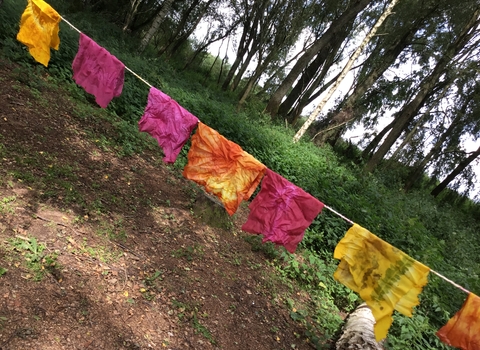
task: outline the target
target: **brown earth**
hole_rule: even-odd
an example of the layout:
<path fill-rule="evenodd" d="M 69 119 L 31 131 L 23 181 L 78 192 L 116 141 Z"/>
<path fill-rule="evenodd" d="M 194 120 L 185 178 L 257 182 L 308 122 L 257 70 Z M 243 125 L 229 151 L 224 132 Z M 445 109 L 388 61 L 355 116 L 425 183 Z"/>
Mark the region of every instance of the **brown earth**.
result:
<path fill-rule="evenodd" d="M 290 311 L 285 304 L 286 297 L 309 299 L 305 295 L 281 283 L 257 238 L 241 232 L 240 227 L 249 211 L 244 204 L 231 222 L 203 195 L 201 189 L 181 176 L 180 170 L 163 165 L 159 147 L 151 147 L 138 155 L 118 157 L 120 146 L 113 146 L 105 140 L 115 139 L 117 130 L 113 124 L 95 115 L 86 115 L 89 109 L 79 109 L 61 89 L 49 83 L 45 71 L 34 79 L 12 63 L 0 60 L 0 275 L 0 319 L 0 349 L 312 349 L 312 344 L 304 336 L 303 325 L 290 319 Z"/>

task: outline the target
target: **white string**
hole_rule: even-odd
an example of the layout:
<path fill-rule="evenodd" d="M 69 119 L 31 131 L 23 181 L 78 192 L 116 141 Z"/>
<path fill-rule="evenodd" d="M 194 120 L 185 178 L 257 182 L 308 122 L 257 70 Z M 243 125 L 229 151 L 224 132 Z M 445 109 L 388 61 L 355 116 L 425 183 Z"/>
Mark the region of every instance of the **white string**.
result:
<path fill-rule="evenodd" d="M 454 282 L 437 272 L 431 269 L 430 270 L 431 272 L 446 281 L 464 292 L 468 294 L 471 294 L 468 290 Z M 343 215 L 336 211 L 332 208 L 326 205 L 324 205 L 324 207 L 343 219 L 349 223 L 353 225 L 355 223 L 354 222 Z M 128 71 L 151 88 L 153 86 L 150 84 L 144 79 L 134 72 L 129 68 L 125 66 L 125 69 Z M 74 26 L 62 16 L 60 16 L 63 21 L 68 24 L 71 28 L 75 30 L 79 33 L 82 33 L 79 29 Z"/>
<path fill-rule="evenodd" d="M 143 78 L 126 66 L 125 65 L 125 69 L 144 83 L 151 88 L 154 87 L 150 84 Z M 75 30 L 79 33 L 82 34 L 82 33 L 79 29 L 74 26 L 62 16 L 60 16 L 63 21 L 68 24 L 71 28 Z"/>

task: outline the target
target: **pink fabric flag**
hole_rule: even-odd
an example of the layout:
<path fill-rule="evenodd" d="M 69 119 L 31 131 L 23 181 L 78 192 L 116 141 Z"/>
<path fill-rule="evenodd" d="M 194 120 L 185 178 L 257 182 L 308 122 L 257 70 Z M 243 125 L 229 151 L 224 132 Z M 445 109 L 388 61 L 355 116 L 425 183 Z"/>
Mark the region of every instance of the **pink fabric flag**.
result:
<path fill-rule="evenodd" d="M 247 221 L 242 227 L 244 231 L 257 234 L 264 234 L 263 242 L 270 241 L 278 245 L 282 245 L 291 253 L 295 252 L 297 245 L 303 238 L 306 229 L 323 208 L 324 204 L 303 190 L 276 173 L 267 168 L 266 173 L 261 185 L 261 190 L 249 206 L 250 212 Z"/>
<path fill-rule="evenodd" d="M 170 97 L 156 88 L 152 87 L 149 93 L 148 102 L 143 115 L 138 124 L 140 131 L 148 133 L 157 140 L 165 155 L 163 159 L 164 163 L 174 163 L 182 148 L 189 138 L 192 131 L 198 123 L 198 118 L 193 115 L 182 107 L 174 100 Z"/>
<path fill-rule="evenodd" d="M 94 95 L 97 103 L 105 109 L 113 98 L 120 96 L 123 88 L 125 67 L 123 63 L 87 36 L 81 32 L 79 42 L 79 49 L 75 57 L 72 65 L 73 71 L 73 77 L 76 83 L 81 86 L 89 93 Z"/>

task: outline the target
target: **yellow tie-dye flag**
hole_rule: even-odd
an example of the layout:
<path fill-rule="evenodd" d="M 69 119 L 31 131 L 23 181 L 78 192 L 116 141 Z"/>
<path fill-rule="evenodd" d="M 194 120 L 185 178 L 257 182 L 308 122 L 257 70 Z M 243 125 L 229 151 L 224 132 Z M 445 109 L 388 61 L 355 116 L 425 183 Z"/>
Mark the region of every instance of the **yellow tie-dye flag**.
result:
<path fill-rule="evenodd" d="M 17 39 L 28 47 L 31 54 L 35 60 L 47 66 L 50 59 L 50 48 L 58 50 L 60 42 L 59 35 L 59 24 L 61 17 L 51 6 L 42 0 L 28 0 L 27 6 L 21 18 L 20 27 L 19 31 L 17 35 Z"/>
<path fill-rule="evenodd" d="M 430 269 L 355 223 L 338 244 L 334 252 L 334 258 L 342 260 L 334 274 L 334 278 L 349 288 L 358 293 L 371 309 L 376 321 L 374 331 L 377 341 L 384 339 L 393 320 L 392 315 L 394 309 L 407 316 L 412 317 L 412 308 L 419 304 L 418 296 L 427 282 L 427 277 Z"/>

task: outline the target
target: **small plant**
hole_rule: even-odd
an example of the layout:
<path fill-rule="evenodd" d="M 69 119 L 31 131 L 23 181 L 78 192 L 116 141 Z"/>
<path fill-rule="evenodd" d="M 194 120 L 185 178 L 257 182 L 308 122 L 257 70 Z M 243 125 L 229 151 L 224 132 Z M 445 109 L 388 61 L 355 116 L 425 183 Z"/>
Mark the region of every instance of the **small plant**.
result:
<path fill-rule="evenodd" d="M 45 254 L 43 253 L 47 246 L 38 243 L 35 237 L 33 237 L 26 239 L 18 237 L 9 241 L 13 248 L 14 249 L 21 253 L 25 258 L 27 267 L 32 271 L 34 280 L 38 281 L 42 279 L 46 272 L 52 272 L 58 268 L 57 263 L 57 254 L 54 253 L 50 254 Z"/>
<path fill-rule="evenodd" d="M 194 246 L 183 247 L 179 249 L 172 252 L 172 257 L 180 258 L 185 257 L 188 261 L 192 261 L 195 255 L 196 256 L 200 256 L 200 257 L 204 255 L 203 247 L 197 244 L 192 245 Z"/>
<path fill-rule="evenodd" d="M 4 268 L 0 267 L 0 277 L 4 275 L 8 270 Z"/>
<path fill-rule="evenodd" d="M 16 196 L 8 196 L 10 197 L 5 197 L 1 199 L 0 200 L 0 214 L 4 215 L 5 214 L 13 214 L 15 210 L 12 205 L 12 203 L 16 200 Z"/>

